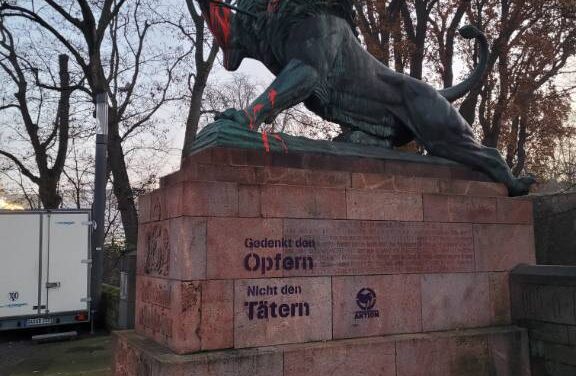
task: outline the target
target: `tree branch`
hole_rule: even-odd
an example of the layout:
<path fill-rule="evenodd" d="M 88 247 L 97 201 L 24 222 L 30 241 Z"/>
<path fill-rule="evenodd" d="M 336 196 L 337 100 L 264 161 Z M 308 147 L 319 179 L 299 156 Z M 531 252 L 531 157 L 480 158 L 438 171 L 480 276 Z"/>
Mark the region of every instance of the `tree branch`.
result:
<path fill-rule="evenodd" d="M 26 176 L 29 179 L 36 184 L 40 184 L 40 179 L 37 177 L 27 168 L 24 165 L 17 157 L 10 153 L 6 151 L 2 150 L 0 150 L 0 155 L 1 155 L 9 159 L 16 165 L 20 172 Z"/>

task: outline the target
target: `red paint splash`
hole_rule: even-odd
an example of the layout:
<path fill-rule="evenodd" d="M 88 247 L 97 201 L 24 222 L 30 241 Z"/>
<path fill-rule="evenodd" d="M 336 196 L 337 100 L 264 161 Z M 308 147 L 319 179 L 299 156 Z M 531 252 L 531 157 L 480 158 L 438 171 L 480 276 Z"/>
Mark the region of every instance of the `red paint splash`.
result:
<path fill-rule="evenodd" d="M 228 46 L 231 34 L 231 10 L 215 3 L 210 3 L 209 27 L 212 33 L 216 39 L 220 47 L 224 48 Z"/>
<path fill-rule="evenodd" d="M 252 122 L 255 122 L 260 112 L 264 107 L 264 105 L 260 104 L 256 104 L 253 108 L 253 113 Z M 251 128 L 252 130 L 255 125 L 253 124 L 251 124 Z"/>
<path fill-rule="evenodd" d="M 268 95 L 269 100 L 271 104 L 272 109 L 274 109 L 277 95 L 278 94 L 276 90 L 275 89 L 271 89 Z"/>
<path fill-rule="evenodd" d="M 260 104 L 255 104 L 253 108 L 253 113 L 251 114 L 246 110 L 244 110 L 244 112 L 248 118 L 249 120 L 249 128 L 250 130 L 254 130 L 255 126 L 255 122 L 260 112 L 264 107 L 264 105 Z"/>
<path fill-rule="evenodd" d="M 279 10 L 280 4 L 280 0 L 269 0 L 267 10 L 267 12 L 272 13 L 277 13 Z"/>
<path fill-rule="evenodd" d="M 270 152 L 270 146 L 268 137 L 268 133 L 265 131 L 263 131 L 262 135 L 262 139 L 266 152 Z"/>

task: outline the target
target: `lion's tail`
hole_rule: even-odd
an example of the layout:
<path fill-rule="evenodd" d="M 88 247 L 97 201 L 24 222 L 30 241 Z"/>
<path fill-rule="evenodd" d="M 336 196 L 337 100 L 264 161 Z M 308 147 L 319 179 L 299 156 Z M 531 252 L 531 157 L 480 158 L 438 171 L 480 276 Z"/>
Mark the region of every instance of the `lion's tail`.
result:
<path fill-rule="evenodd" d="M 487 39 L 483 32 L 471 25 L 468 25 L 461 28 L 459 32 L 461 36 L 467 39 L 476 39 L 479 44 L 479 57 L 480 61 L 470 76 L 462 82 L 452 87 L 440 90 L 439 93 L 449 101 L 452 102 L 466 95 L 475 85 L 481 81 L 486 71 L 489 52 L 489 47 Z"/>

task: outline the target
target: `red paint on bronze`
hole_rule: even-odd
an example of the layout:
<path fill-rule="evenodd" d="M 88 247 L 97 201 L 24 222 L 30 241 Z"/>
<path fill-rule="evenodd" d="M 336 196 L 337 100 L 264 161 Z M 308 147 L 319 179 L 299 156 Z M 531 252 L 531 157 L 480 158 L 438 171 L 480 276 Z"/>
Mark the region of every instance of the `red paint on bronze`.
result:
<path fill-rule="evenodd" d="M 251 114 L 246 110 L 244 110 L 244 112 L 248 118 L 249 120 L 249 128 L 250 130 L 254 130 L 255 126 L 255 122 L 260 112 L 264 107 L 264 105 L 260 104 L 255 104 L 252 110 L 253 114 Z"/>
<path fill-rule="evenodd" d="M 255 121 L 260 113 L 264 107 L 264 105 L 262 104 L 255 104 L 253 108 L 253 120 Z"/>
<path fill-rule="evenodd" d="M 263 131 L 262 135 L 262 139 L 266 152 L 270 152 L 270 146 L 268 138 L 268 135 L 266 131 Z"/>
<path fill-rule="evenodd" d="M 253 108 L 254 117 L 255 115 L 256 117 L 263 108 L 265 106 L 262 104 L 255 104 Z"/>
<path fill-rule="evenodd" d="M 212 33 L 217 40 L 220 47 L 224 48 L 229 45 L 229 41 L 231 34 L 231 10 L 229 9 L 214 3 L 210 3 L 210 7 L 209 26 Z"/>
<path fill-rule="evenodd" d="M 274 109 L 277 95 L 278 94 L 276 90 L 275 89 L 271 89 L 268 95 L 269 100 L 271 104 L 272 109 Z"/>

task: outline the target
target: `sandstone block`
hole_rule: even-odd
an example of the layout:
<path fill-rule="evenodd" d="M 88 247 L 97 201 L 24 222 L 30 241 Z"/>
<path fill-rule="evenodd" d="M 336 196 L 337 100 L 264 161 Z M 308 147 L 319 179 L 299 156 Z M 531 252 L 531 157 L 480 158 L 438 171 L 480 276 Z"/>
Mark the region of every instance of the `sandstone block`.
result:
<path fill-rule="evenodd" d="M 452 166 L 442 165 L 435 165 L 388 160 L 386 162 L 386 173 L 390 175 L 411 176 L 415 176 L 427 178 L 440 178 L 447 179 L 451 178 L 452 172 Z"/>
<path fill-rule="evenodd" d="M 359 189 L 368 189 L 372 190 L 376 189 L 385 191 L 402 192 L 427 193 L 439 193 L 439 179 L 433 178 L 410 177 L 378 174 L 352 173 L 352 188 Z"/>
<path fill-rule="evenodd" d="M 181 170 L 183 182 L 193 182 L 197 181 L 204 182 L 229 182 L 241 184 L 254 184 L 257 182 L 256 167 L 248 166 L 239 166 L 221 165 L 217 166 L 206 164 L 197 163 L 188 165 L 185 169 Z"/>
<path fill-rule="evenodd" d="M 424 220 L 434 222 L 456 222 L 479 223 L 498 223 L 497 216 L 497 202 L 496 198 L 441 195 L 424 195 L 423 201 L 424 211 Z"/>
<path fill-rule="evenodd" d="M 282 244 L 276 244 L 274 240 L 282 239 L 282 219 L 230 218 L 212 218 L 208 220 L 207 239 L 207 278 L 212 279 L 265 278 L 278 277 L 282 276 L 282 270 L 279 266 L 275 265 L 276 255 L 282 254 Z M 263 248 L 260 243 L 264 240 L 272 240 L 272 247 Z"/>
<path fill-rule="evenodd" d="M 261 216 L 261 190 L 260 186 L 256 185 L 239 185 L 238 188 L 239 210 L 239 217 L 257 218 Z"/>
<path fill-rule="evenodd" d="M 312 260 L 314 270 L 293 268 L 284 272 L 284 276 L 332 275 L 359 275 L 376 274 L 462 272 L 474 270 L 474 257 L 472 227 L 468 224 L 438 224 L 419 222 L 398 222 L 306 220 L 285 219 L 284 224 L 284 237 L 288 239 L 303 239 L 314 245 L 308 248 L 296 247 L 285 249 L 284 256 L 293 258 L 298 257 Z"/>
<path fill-rule="evenodd" d="M 381 191 L 371 191 L 351 189 L 347 191 L 347 214 L 348 219 L 366 220 L 380 220 L 384 221 L 388 220 L 405 221 L 423 221 L 422 196 L 417 194 Z"/>
<path fill-rule="evenodd" d="M 335 339 L 346 338 L 367 337 L 391 334 L 422 332 L 422 321 L 420 279 L 419 275 L 384 275 L 378 276 L 333 277 L 333 331 Z"/>
<path fill-rule="evenodd" d="M 492 325 L 489 279 L 487 274 L 460 273 L 462 274 L 444 274 L 422 275 L 422 321 L 424 331 L 452 330 L 458 328 L 471 328 L 488 326 Z"/>
<path fill-rule="evenodd" d="M 424 209 L 424 220 L 435 222 L 463 222 L 489 224 L 528 224 L 532 223 L 532 205 L 531 201 L 524 199 L 518 199 L 499 197 L 484 197 L 468 196 L 446 195 L 424 195 L 423 203 Z"/>
<path fill-rule="evenodd" d="M 468 180 L 440 180 L 439 185 L 439 193 L 447 195 L 461 195 L 474 196 L 497 197 L 508 197 L 508 190 L 503 184 L 488 182 Z"/>
<path fill-rule="evenodd" d="M 272 218 L 325 218 L 342 219 L 346 218 L 346 197 L 344 189 L 323 188 L 300 186 L 284 186 L 280 185 L 274 186 L 262 186 L 261 203 L 263 217 Z"/>
<path fill-rule="evenodd" d="M 151 221 L 151 195 L 149 194 L 145 194 L 138 197 L 138 215 L 139 223 L 147 223 Z"/>
<path fill-rule="evenodd" d="M 139 276 L 137 280 L 136 315 L 136 331 L 168 347 L 177 354 L 185 354 L 200 351 L 230 348 L 234 346 L 233 339 L 233 281 L 215 281 L 185 282 Z"/>
<path fill-rule="evenodd" d="M 439 337 L 422 337 L 397 343 L 397 376 L 421 376 L 470 375 L 479 376 L 490 375 L 493 362 L 490 355 L 490 343 L 486 337 L 470 337 L 454 338 L 437 336 Z"/>
<path fill-rule="evenodd" d="M 140 225 L 137 251 L 137 272 L 141 275 L 182 280 L 200 280 L 206 278 L 206 241 L 207 223 L 206 219 L 189 217 L 182 217 L 173 219 Z"/>
<path fill-rule="evenodd" d="M 501 225 L 480 224 L 474 226 L 474 237 L 476 260 L 476 266 L 478 271 L 509 271 L 519 264 L 535 264 L 535 255 L 534 238 L 532 226 L 526 225 Z"/>
<path fill-rule="evenodd" d="M 238 217 L 238 187 L 236 183 L 213 182 L 189 182 L 184 185 L 184 190 L 182 202 L 182 215 L 189 216 L 228 217 Z"/>
<path fill-rule="evenodd" d="M 328 340 L 332 339 L 332 308 L 331 283 L 330 278 L 286 278 L 280 279 L 240 280 L 235 282 L 235 326 L 234 335 L 236 348 L 240 348 L 292 343 L 299 343 Z"/>
<path fill-rule="evenodd" d="M 300 185 L 339 188 L 345 188 L 350 187 L 350 173 L 339 171 L 327 171 L 319 170 L 313 171 L 304 169 L 294 168 L 264 167 L 257 170 L 257 179 L 259 184 L 270 185 Z"/>
<path fill-rule="evenodd" d="M 499 223 L 525 224 L 529 225 L 533 223 L 533 203 L 531 199 L 523 198 L 502 198 L 498 200 L 498 211 Z"/>
<path fill-rule="evenodd" d="M 304 348 L 298 351 L 287 351 L 284 356 L 284 376 L 349 376 L 353 375 L 372 376 L 396 376 L 395 355 L 395 349 L 394 342 L 388 343 L 344 344 L 326 345 L 322 347 L 315 346 L 308 349 Z"/>

